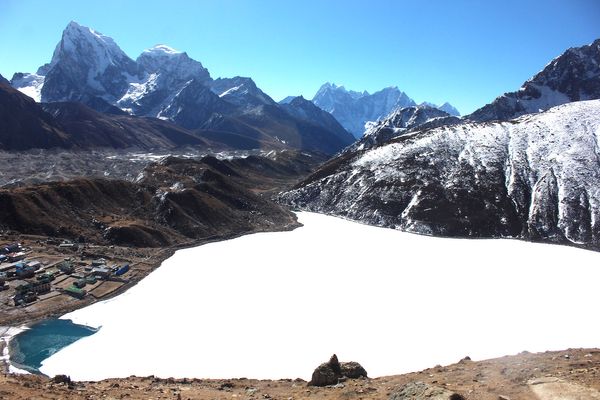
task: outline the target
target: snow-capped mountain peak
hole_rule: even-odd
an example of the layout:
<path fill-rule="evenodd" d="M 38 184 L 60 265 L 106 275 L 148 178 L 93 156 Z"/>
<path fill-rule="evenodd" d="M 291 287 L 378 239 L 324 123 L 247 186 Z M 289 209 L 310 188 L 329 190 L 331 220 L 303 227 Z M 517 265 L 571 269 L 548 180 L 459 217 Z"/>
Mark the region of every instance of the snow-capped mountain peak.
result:
<path fill-rule="evenodd" d="M 181 81 L 188 81 L 192 78 L 202 82 L 210 80 L 210 75 L 207 69 L 203 67 L 201 63 L 189 57 L 187 53 L 176 50 L 164 44 L 160 44 L 146 50 L 138 57 L 136 61 L 147 73 L 168 74 L 172 81 L 179 81 L 178 83 L 182 83 Z"/>
<path fill-rule="evenodd" d="M 396 86 L 391 86 L 371 94 L 367 92 L 348 91 L 343 86 L 339 86 L 331 83 L 326 83 L 318 90 L 313 99 L 313 103 L 322 109 L 331 113 L 340 123 L 344 128 L 350 132 L 357 138 L 362 136 L 367 122 L 378 120 L 386 116 L 393 110 L 400 107 L 405 107 L 415 105 L 414 101 L 408 97 L 405 93 L 400 91 Z"/>
<path fill-rule="evenodd" d="M 452 105 L 448 102 L 443 103 L 440 107 L 436 104 L 429 102 L 425 101 L 420 104 L 420 106 L 426 106 L 438 109 L 443 111 L 447 113 L 452 116 L 458 117 L 461 115 L 459 111 Z"/>
<path fill-rule="evenodd" d="M 41 93 L 41 100 L 45 102 L 90 99 L 98 98 L 105 102 L 110 102 L 121 96 L 128 86 L 128 81 L 141 75 L 138 65 L 122 51 L 113 39 L 99 32 L 71 21 L 63 32 L 61 40 L 56 47 L 49 65 L 45 66 L 40 70 L 47 71 Z"/>
<path fill-rule="evenodd" d="M 436 107 L 440 110 L 444 111 L 449 114 L 453 116 L 459 117 L 461 115 L 459 111 L 454 106 L 447 102 L 445 102 L 445 103 L 438 107 Z"/>
<path fill-rule="evenodd" d="M 211 82 L 209 86 L 212 92 L 224 100 L 237 106 L 249 107 L 253 107 L 261 105 L 273 105 L 277 104 L 274 100 L 256 86 L 255 82 L 251 78 L 238 76 L 231 78 L 219 78 Z"/>
<path fill-rule="evenodd" d="M 83 55 L 88 57 L 87 62 L 90 64 L 94 63 L 96 66 L 96 72 L 102 72 L 110 65 L 115 65 L 119 64 L 124 60 L 132 61 L 120 48 L 111 37 L 105 35 L 91 28 L 80 25 L 76 21 L 71 21 L 63 32 L 62 39 L 55 49 L 50 65 L 54 65 L 69 54 Z"/>
<path fill-rule="evenodd" d="M 342 94 L 347 95 L 354 99 L 356 99 L 370 95 L 367 91 L 360 92 L 351 90 L 347 90 L 343 85 L 337 85 L 334 83 L 327 82 L 321 86 L 315 95 L 313 99 L 320 98 L 326 96 L 336 95 Z"/>
<path fill-rule="evenodd" d="M 569 49 L 546 65 L 544 69 L 528 80 L 517 91 L 503 94 L 490 103 L 470 114 L 468 118 L 475 121 L 507 120 L 524 114 L 535 113 L 546 110 L 554 106 L 575 101 L 595 99 L 600 99 L 600 38 L 591 44 Z"/>
<path fill-rule="evenodd" d="M 357 142 L 348 149 L 352 150 L 357 149 L 361 150 L 373 147 L 385 143 L 394 138 L 408 133 L 417 129 L 426 129 L 444 125 L 446 126 L 458 124 L 460 119 L 447 113 L 431 103 L 423 104 L 419 105 L 395 109 L 385 118 L 375 122 L 370 122 L 366 124 L 366 128 L 364 136 Z"/>

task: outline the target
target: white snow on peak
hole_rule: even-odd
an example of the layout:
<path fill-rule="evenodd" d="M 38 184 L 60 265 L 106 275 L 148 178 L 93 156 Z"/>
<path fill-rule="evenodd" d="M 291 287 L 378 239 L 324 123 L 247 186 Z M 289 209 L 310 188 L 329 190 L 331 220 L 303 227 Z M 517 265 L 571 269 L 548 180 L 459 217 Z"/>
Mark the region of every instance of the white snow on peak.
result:
<path fill-rule="evenodd" d="M 79 52 L 84 51 L 86 56 L 95 56 L 99 66 L 106 68 L 109 64 L 114 64 L 117 59 L 128 57 L 120 48 L 112 38 L 101 33 L 91 28 L 80 25 L 72 20 L 63 32 L 63 36 L 54 53 L 51 64 L 55 64 L 64 51 L 69 52 Z"/>
<path fill-rule="evenodd" d="M 171 47 L 164 44 L 158 44 L 146 50 L 145 49 L 143 53 L 150 55 L 164 56 L 168 56 L 182 54 L 184 53 Z"/>

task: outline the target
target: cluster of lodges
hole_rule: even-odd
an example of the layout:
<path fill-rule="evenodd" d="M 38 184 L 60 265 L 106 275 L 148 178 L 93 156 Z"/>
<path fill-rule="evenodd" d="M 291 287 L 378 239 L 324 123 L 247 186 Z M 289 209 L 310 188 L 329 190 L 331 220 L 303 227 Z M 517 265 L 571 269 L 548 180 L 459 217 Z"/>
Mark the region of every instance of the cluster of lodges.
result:
<path fill-rule="evenodd" d="M 66 273 L 78 278 L 73 284 L 64 289 L 64 292 L 76 298 L 83 298 L 86 294 L 84 287 L 90 284 L 94 284 L 99 280 L 108 280 L 113 277 L 118 277 L 129 271 L 129 264 L 125 264 L 122 266 L 118 266 L 108 267 L 105 259 L 101 258 L 92 261 L 91 265 L 85 266 L 83 275 L 74 275 L 75 269 L 71 263 L 63 264 L 62 268 L 62 272 Z"/>
<path fill-rule="evenodd" d="M 63 289 L 57 289 L 64 293 L 80 299 L 86 296 L 86 292 L 83 288 L 89 284 L 95 284 L 99 280 L 108 280 L 114 277 L 119 277 L 129 271 L 129 264 L 109 267 L 105 259 L 101 258 L 92 261 L 91 265 L 84 265 L 82 269 L 80 264 L 77 268 L 70 257 L 61 261 L 52 263 L 43 263 L 33 260 L 25 260 L 30 251 L 17 243 L 6 246 L 0 247 L 0 292 L 9 289 L 8 281 L 16 281 L 15 292 L 12 298 L 15 306 L 28 304 L 37 300 L 39 296 L 48 293 L 52 290 L 51 282 L 59 276 L 66 276 L 77 279 L 74 283 Z M 66 244 L 62 243 L 58 246 Z"/>

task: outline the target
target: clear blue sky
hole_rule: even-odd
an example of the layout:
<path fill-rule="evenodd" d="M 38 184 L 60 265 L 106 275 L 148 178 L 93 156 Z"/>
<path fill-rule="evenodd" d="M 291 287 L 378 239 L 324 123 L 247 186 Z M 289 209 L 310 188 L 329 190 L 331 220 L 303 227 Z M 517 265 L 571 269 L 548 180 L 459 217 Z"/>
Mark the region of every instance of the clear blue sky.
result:
<path fill-rule="evenodd" d="M 417 101 L 451 102 L 463 113 L 470 112 L 504 92 L 514 90 L 568 47 L 587 44 L 600 37 L 600 0 L 497 0 L 432 1 L 422 0 L 290 0 L 132 1 L 110 0 L 93 1 L 81 0 L 0 0 L 0 73 L 9 79 L 15 71 L 34 72 L 40 64 L 48 62 L 65 26 L 72 20 L 91 27 L 113 38 L 129 56 L 135 59 L 143 49 L 162 42 L 185 52 L 206 66 L 213 77 L 249 76 L 276 101 L 288 95 L 303 95 L 310 99 L 322 83 L 329 80 L 350 89 L 374 91 L 384 87 L 396 85 Z"/>

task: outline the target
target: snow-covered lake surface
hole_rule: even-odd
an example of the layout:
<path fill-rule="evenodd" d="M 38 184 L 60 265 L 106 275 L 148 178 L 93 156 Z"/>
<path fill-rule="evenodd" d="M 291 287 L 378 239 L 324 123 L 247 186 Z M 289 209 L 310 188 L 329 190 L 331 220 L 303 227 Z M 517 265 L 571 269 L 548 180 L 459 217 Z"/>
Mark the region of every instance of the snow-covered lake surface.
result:
<path fill-rule="evenodd" d="M 467 355 L 480 359 L 521 352 L 600 346 L 600 321 L 597 317 L 600 254 L 568 247 L 527 243 L 514 240 L 470 240 L 433 238 L 373 227 L 313 213 L 299 213 L 299 219 L 305 226 L 292 232 L 255 234 L 177 252 L 147 278 L 122 295 L 63 316 L 101 330 L 70 345 L 43 362 L 42 372 L 51 376 L 62 372 L 78 380 L 97 380 L 110 377 L 142 376 L 222 378 L 310 378 L 313 369 L 335 352 L 341 360 L 359 361 L 372 376 L 396 374 L 454 362 Z"/>

